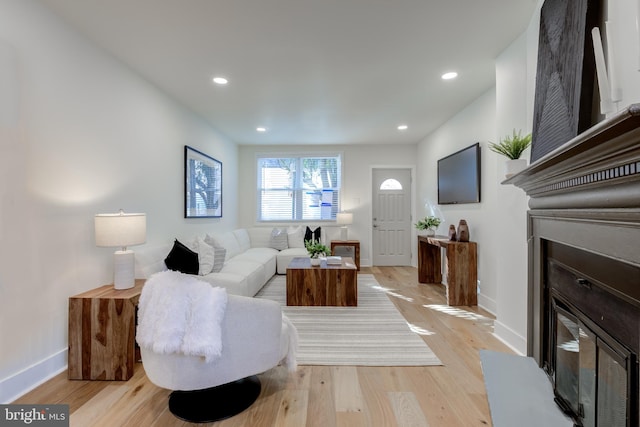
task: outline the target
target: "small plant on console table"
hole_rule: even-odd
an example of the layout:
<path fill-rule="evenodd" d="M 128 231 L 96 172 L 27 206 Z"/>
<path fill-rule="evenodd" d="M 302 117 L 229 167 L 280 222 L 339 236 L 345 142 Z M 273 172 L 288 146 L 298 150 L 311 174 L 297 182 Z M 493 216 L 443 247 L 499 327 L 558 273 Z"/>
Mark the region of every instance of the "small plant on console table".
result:
<path fill-rule="evenodd" d="M 435 236 L 435 230 L 441 223 L 441 219 L 437 217 L 433 216 L 428 216 L 416 222 L 415 226 L 417 230 L 426 230 L 426 234 L 429 236 Z"/>
<path fill-rule="evenodd" d="M 320 265 L 320 257 L 331 253 L 331 249 L 323 244 L 319 241 L 313 240 L 305 240 L 305 247 L 309 254 L 311 259 L 311 264 L 315 266 Z"/>

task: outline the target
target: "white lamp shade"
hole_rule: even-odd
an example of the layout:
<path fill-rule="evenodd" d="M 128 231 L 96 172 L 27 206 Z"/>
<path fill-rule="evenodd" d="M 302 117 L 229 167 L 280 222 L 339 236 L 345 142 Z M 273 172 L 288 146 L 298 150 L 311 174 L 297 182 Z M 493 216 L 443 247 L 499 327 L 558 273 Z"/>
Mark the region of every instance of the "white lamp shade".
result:
<path fill-rule="evenodd" d="M 337 224 L 342 225 L 348 225 L 353 223 L 353 214 L 349 212 L 340 212 L 342 213 L 337 213 L 337 217 L 336 218 Z"/>
<path fill-rule="evenodd" d="M 125 248 L 129 246 L 145 243 L 146 239 L 146 214 L 142 213 L 126 213 L 122 212 L 115 214 L 96 214 L 94 220 L 96 245 L 100 247 L 118 247 Z"/>

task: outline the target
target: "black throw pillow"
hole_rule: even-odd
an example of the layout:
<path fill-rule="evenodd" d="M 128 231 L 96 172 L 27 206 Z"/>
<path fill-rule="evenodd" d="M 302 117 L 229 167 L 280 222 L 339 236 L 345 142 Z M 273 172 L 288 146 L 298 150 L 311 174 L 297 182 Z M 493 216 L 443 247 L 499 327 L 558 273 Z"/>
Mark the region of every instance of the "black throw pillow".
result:
<path fill-rule="evenodd" d="M 321 227 L 317 227 L 313 232 L 308 226 L 306 228 L 304 240 L 305 241 L 311 240 L 319 242 L 321 241 Z"/>
<path fill-rule="evenodd" d="M 199 268 L 198 254 L 187 247 L 176 239 L 170 252 L 164 260 L 165 264 L 170 270 L 179 271 L 188 274 L 198 274 Z"/>

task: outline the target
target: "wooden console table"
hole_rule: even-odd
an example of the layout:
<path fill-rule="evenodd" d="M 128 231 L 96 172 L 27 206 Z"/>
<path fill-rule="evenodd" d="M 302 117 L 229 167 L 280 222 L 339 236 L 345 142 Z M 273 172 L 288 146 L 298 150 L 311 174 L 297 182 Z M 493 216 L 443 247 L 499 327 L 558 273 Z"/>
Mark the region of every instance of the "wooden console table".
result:
<path fill-rule="evenodd" d="M 105 285 L 69 298 L 69 326 L 68 379 L 93 380 L 128 380 L 133 374 L 133 370 L 136 359 L 135 339 L 136 309 L 145 279 L 137 279 L 134 288 L 123 290 L 115 290 L 113 285 Z"/>
<path fill-rule="evenodd" d="M 423 283 L 442 283 L 441 262 L 441 248 L 445 249 L 446 255 L 447 281 L 446 291 L 447 303 L 452 306 L 468 306 L 477 305 L 477 244 L 473 242 L 463 242 L 449 241 L 448 237 L 440 236 L 432 237 L 418 236 L 418 282 Z"/>

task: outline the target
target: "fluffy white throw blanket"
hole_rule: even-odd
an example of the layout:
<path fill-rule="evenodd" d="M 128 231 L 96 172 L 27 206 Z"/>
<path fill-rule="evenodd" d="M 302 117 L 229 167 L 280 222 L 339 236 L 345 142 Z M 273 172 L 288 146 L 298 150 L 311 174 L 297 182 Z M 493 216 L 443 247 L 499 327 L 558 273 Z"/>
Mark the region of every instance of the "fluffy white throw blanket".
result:
<path fill-rule="evenodd" d="M 224 288 L 214 287 L 193 277 L 173 271 L 163 271 L 153 275 L 146 281 L 139 300 L 138 323 L 136 339 L 140 346 L 161 354 L 178 353 L 204 357 L 207 362 L 213 361 L 221 355 L 222 347 L 222 333 L 221 326 L 227 303 L 227 294 Z"/>

